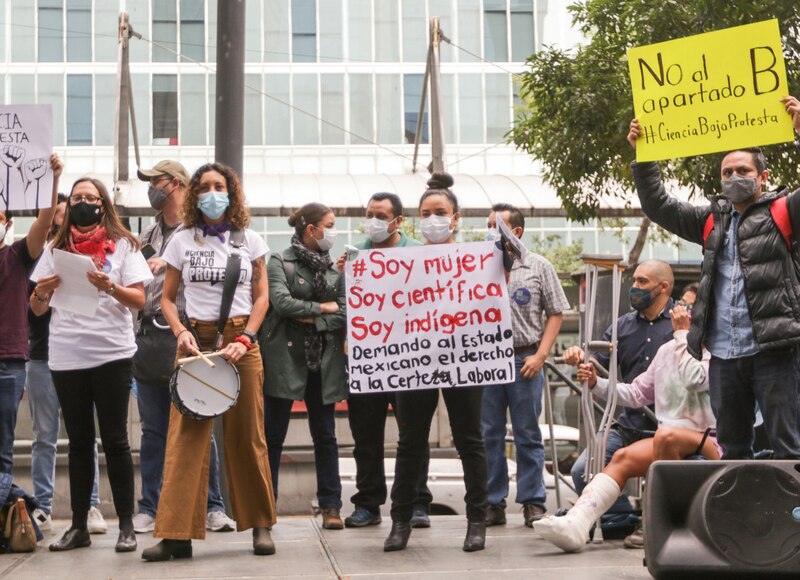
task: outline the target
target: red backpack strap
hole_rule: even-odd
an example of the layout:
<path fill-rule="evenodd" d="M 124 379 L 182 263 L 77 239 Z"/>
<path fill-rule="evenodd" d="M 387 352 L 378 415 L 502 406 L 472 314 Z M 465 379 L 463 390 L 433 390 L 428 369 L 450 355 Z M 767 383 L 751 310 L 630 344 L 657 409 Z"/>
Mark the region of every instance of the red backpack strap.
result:
<path fill-rule="evenodd" d="M 703 246 L 705 250 L 706 241 L 710 234 L 713 230 L 714 226 L 714 221 L 713 212 L 708 215 L 708 216 L 704 225 L 703 234 Z"/>
<path fill-rule="evenodd" d="M 781 233 L 789 249 L 792 247 L 792 242 L 791 238 L 792 234 L 792 227 L 787 206 L 787 196 L 781 196 L 770 204 L 770 212 L 776 225 Z"/>

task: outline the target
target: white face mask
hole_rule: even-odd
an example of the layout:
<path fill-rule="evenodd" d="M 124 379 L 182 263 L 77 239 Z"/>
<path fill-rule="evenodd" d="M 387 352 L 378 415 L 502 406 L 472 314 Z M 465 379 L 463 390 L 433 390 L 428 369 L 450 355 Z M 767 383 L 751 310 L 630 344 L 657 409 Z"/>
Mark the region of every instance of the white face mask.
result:
<path fill-rule="evenodd" d="M 488 228 L 485 237 L 485 241 L 496 241 L 501 239 L 501 235 L 497 228 Z"/>
<path fill-rule="evenodd" d="M 332 228 L 318 228 L 314 226 L 317 229 L 321 229 L 323 232 L 323 239 L 315 239 L 319 249 L 324 252 L 329 251 L 333 247 L 337 234 Z"/>
<path fill-rule="evenodd" d="M 397 219 L 388 222 L 377 218 L 368 218 L 365 222 L 365 232 L 373 243 L 380 243 L 388 239 L 392 234 L 388 231 L 389 225 Z"/>
<path fill-rule="evenodd" d="M 0 243 L 2 243 L 7 233 L 7 228 L 6 223 L 2 223 L 1 225 L 0 223 Z"/>
<path fill-rule="evenodd" d="M 450 225 L 451 223 L 451 216 L 444 216 L 432 215 L 421 220 L 420 227 L 422 235 L 430 242 L 435 244 L 445 242 L 451 236 L 452 232 Z"/>

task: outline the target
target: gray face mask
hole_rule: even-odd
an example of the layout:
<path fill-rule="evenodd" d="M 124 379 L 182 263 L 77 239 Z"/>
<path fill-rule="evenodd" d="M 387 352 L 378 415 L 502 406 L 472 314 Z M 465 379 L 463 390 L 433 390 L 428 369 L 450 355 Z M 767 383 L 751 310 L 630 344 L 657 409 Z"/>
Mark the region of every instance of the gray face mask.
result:
<path fill-rule="evenodd" d="M 758 183 L 756 178 L 740 176 L 734 172 L 728 180 L 722 180 L 722 195 L 732 203 L 737 204 L 745 202 L 754 197 L 758 189 Z"/>

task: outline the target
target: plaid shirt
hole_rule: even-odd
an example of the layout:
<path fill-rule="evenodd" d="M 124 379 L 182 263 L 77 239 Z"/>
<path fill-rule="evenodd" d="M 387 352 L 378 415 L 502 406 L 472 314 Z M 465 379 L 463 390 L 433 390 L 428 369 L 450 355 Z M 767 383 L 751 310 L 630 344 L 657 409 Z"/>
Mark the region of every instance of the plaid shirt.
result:
<path fill-rule="evenodd" d="M 182 229 L 182 225 L 178 225 L 165 241 L 163 237 L 163 216 L 160 212 L 156 217 L 154 223 L 140 234 L 139 240 L 143 245 L 150 244 L 156 252 L 153 257 L 161 257 L 166 247 L 173 235 Z M 142 312 L 142 316 L 153 316 L 161 312 L 160 302 L 161 302 L 164 280 L 167 268 L 166 267 L 157 274 L 154 274 L 154 278 L 145 284 L 145 304 Z M 176 305 L 179 313 L 182 317 L 186 309 L 183 294 L 183 281 L 181 277 L 176 299 Z"/>
<path fill-rule="evenodd" d="M 524 264 L 516 260 L 512 267 L 508 287 L 515 347 L 527 346 L 541 341 L 543 330 L 542 313 L 548 317 L 561 313 L 570 307 L 554 267 L 549 261 L 541 256 L 529 251 Z"/>

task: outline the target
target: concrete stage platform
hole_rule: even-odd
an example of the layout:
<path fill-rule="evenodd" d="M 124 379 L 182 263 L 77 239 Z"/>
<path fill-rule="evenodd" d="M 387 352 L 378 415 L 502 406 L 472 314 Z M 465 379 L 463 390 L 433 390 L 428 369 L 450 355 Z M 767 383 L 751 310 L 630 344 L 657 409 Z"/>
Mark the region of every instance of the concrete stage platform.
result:
<path fill-rule="evenodd" d="M 251 532 L 208 533 L 206 541 L 195 541 L 193 559 L 156 563 L 141 560 L 141 550 L 156 543 L 150 534 L 138 534 L 139 548 L 136 553 L 116 554 L 113 549 L 118 531 L 112 524 L 107 535 L 92 535 L 93 546 L 64 553 L 50 553 L 46 547 L 68 528 L 68 521 L 57 521 L 35 553 L 0 555 L 0 578 L 20 580 L 63 579 L 202 579 L 223 578 L 231 580 L 250 578 L 307 579 L 365 578 L 381 580 L 420 579 L 509 579 L 594 580 L 643 579 L 651 577 L 642 563 L 643 551 L 623 549 L 622 540 L 588 545 L 579 554 L 565 554 L 538 537 L 534 530 L 524 527 L 521 514 L 509 514 L 507 525 L 488 528 L 486 551 L 465 554 L 461 549 L 467 523 L 462 516 L 433 516 L 431 529 L 413 529 L 408 548 L 402 552 L 384 553 L 381 547 L 391 525 L 387 519 L 380 526 L 336 531 L 322 530 L 320 518 L 300 517 L 281 517 L 272 532 L 278 554 L 259 557 L 252 555 Z"/>

